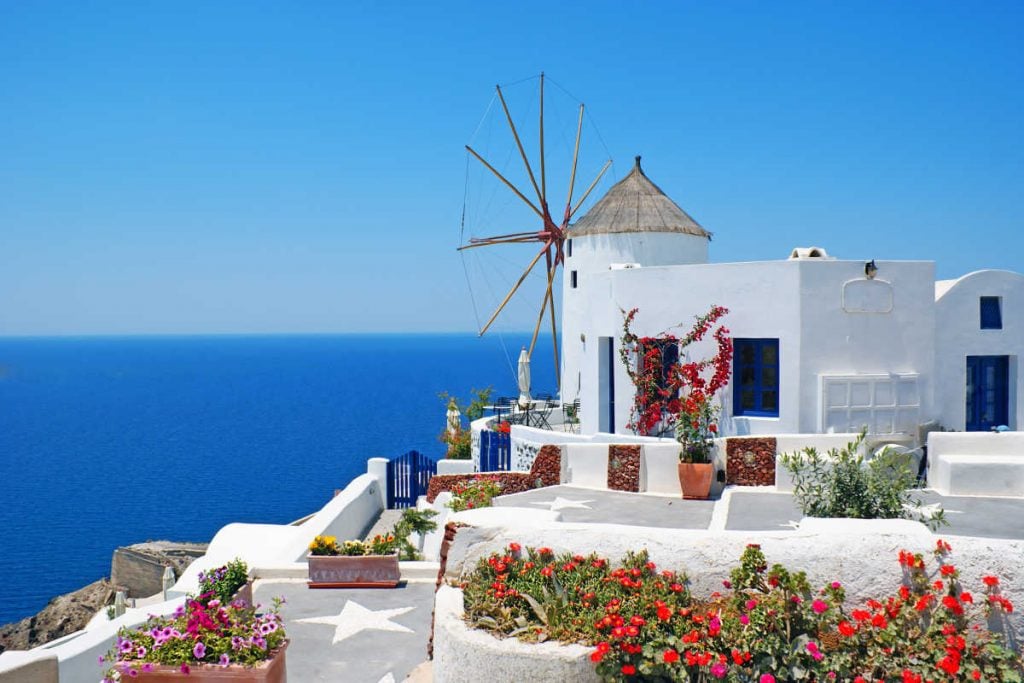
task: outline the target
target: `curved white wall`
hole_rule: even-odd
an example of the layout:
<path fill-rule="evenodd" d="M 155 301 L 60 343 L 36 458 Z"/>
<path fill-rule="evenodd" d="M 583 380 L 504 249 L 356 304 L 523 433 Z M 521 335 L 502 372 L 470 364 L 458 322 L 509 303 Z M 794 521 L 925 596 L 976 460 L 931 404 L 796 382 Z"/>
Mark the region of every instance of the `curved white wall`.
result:
<path fill-rule="evenodd" d="M 678 233 L 625 233 L 572 237 L 571 229 L 572 255 L 565 257 L 562 294 L 562 399 L 569 403 L 580 395 L 580 358 L 583 352 L 579 334 L 585 332 L 591 297 L 607 299 L 603 292 L 608 286 L 595 280 L 595 275 L 606 273 L 613 264 L 637 263 L 643 266 L 659 266 L 704 263 L 708 260 L 708 238 Z M 572 273 L 576 272 L 577 288 L 572 287 Z"/>

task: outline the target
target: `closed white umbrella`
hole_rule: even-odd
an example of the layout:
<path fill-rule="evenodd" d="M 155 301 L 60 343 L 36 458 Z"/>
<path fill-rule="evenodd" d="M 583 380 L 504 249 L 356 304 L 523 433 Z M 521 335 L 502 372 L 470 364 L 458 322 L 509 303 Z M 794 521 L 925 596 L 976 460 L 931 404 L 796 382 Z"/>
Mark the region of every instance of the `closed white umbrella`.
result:
<path fill-rule="evenodd" d="M 523 347 L 518 360 L 518 386 L 520 393 L 518 401 L 520 407 L 527 408 L 530 404 L 532 400 L 530 394 L 530 359 L 525 347 Z"/>
<path fill-rule="evenodd" d="M 446 413 L 447 425 L 447 429 L 449 436 L 453 438 L 456 437 L 461 427 L 461 414 L 454 400 L 449 402 L 448 408 Z"/>

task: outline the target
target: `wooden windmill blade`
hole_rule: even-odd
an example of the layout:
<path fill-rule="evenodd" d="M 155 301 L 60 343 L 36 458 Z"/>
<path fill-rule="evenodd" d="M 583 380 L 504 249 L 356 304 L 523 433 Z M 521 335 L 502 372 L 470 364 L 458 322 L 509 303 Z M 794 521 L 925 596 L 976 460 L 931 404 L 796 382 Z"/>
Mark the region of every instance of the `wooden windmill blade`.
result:
<path fill-rule="evenodd" d="M 528 189 L 521 189 L 474 148 L 466 144 L 467 152 L 510 191 L 540 219 L 541 225 L 537 232 L 523 231 L 483 237 L 475 237 L 459 247 L 460 251 L 501 245 L 539 243 L 540 248 L 481 328 L 480 336 L 488 331 L 520 289 L 523 283 L 543 257 L 545 262 L 545 285 L 544 294 L 533 331 L 528 353 L 532 356 L 546 313 L 550 320 L 556 381 L 560 384 L 560 368 L 556 314 L 553 288 L 558 269 L 564 265 L 564 243 L 568 238 L 569 222 L 612 164 L 607 162 L 574 206 L 574 192 L 577 174 L 584 115 L 584 104 L 579 106 L 568 186 L 566 205 L 560 223 L 555 223 L 549 211 L 547 189 L 547 163 L 545 145 L 544 73 L 540 76 L 538 130 L 539 182 L 501 87 L 496 85 L 496 93 L 530 185 Z"/>

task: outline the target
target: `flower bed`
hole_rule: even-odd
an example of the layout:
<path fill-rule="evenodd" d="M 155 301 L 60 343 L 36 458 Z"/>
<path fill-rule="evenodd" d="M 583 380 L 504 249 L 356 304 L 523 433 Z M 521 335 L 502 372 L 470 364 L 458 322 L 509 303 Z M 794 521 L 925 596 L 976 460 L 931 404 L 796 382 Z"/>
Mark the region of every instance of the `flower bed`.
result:
<path fill-rule="evenodd" d="M 120 629 L 114 649 L 102 660 L 112 663 L 103 680 L 107 683 L 152 672 L 159 673 L 171 666 L 186 675 L 194 668 L 214 667 L 223 668 L 242 666 L 254 667 L 277 656 L 283 657 L 286 638 L 282 620 L 278 613 L 281 602 L 276 600 L 272 610 L 261 614 L 245 603 L 237 602 L 225 605 L 208 593 L 197 599 L 190 599 L 167 618 L 154 617 L 141 626 Z"/>
<path fill-rule="evenodd" d="M 497 472 L 484 475 L 493 479 L 501 486 L 501 491 L 503 495 L 531 490 L 536 487 L 530 473 L 520 472 Z M 440 493 L 452 491 L 457 485 L 464 485 L 483 476 L 479 473 L 472 474 L 436 475 L 432 477 L 428 486 L 427 500 L 432 503 Z"/>
<path fill-rule="evenodd" d="M 1020 680 L 1021 657 L 1002 646 L 999 637 L 983 628 L 986 619 L 1003 617 L 1014 609 L 1001 591 L 998 577 L 986 575 L 977 587 L 961 585 L 960 570 L 950 562 L 949 545 L 938 540 L 933 552 L 938 566 L 930 570 L 922 554 L 902 551 L 897 555 L 904 580 L 895 593 L 849 607 L 845 603 L 846 588 L 836 580 L 814 590 L 805 575 L 776 564 L 770 568 L 759 546 L 749 545 L 721 590 L 705 596 L 692 596 L 681 573 L 658 570 L 644 552 L 628 554 L 617 568 L 596 555 L 556 554 L 548 548 L 524 549 L 512 542 L 504 551 L 482 559 L 462 583 L 466 616 L 475 627 L 530 642 L 551 640 L 587 644 L 598 676 L 606 680 L 628 680 L 831 681 Z M 566 663 L 570 667 L 578 664 L 578 657 Z"/>

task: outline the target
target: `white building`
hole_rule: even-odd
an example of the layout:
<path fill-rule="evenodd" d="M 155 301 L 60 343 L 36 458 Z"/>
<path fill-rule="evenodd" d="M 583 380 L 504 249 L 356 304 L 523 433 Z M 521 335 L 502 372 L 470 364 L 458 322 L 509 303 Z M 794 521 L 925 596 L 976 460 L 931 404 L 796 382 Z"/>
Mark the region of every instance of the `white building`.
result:
<path fill-rule="evenodd" d="M 1024 408 L 1017 399 L 1024 385 L 1016 360 L 1024 353 L 1024 276 L 1006 271 L 978 271 L 954 281 L 935 281 L 933 261 L 877 261 L 870 276 L 866 261 L 831 258 L 822 248 L 795 249 L 783 260 L 742 263 L 708 263 L 709 234 L 644 175 L 637 157 L 636 167 L 572 227 L 566 249 L 563 297 L 563 400 L 581 399 L 582 432 L 627 432 L 634 389 L 618 355 L 624 311 L 639 308 L 633 329 L 638 335 L 654 336 L 674 328 L 681 333 L 714 303 L 731 309 L 724 321 L 734 340 L 733 376 L 721 396 L 724 435 L 849 432 L 867 425 L 871 434 L 905 434 L 916 440 L 919 426 L 931 422 L 949 430 L 988 430 L 1000 424 L 1016 431 L 1024 422 Z M 714 353 L 711 340 L 691 351 L 703 358 Z"/>

